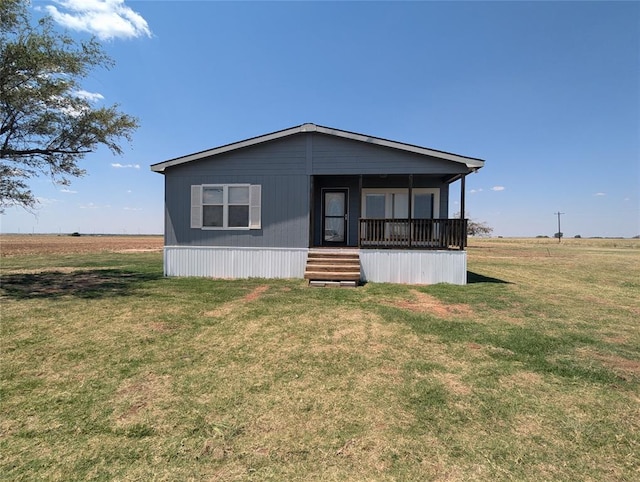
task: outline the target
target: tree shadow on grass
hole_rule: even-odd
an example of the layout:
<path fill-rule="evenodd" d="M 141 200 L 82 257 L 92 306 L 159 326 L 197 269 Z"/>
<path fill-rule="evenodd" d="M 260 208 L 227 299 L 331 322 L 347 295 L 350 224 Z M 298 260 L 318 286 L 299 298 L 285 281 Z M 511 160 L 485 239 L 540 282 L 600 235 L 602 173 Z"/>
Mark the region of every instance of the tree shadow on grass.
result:
<path fill-rule="evenodd" d="M 145 273 L 114 269 L 96 269 L 94 270 L 80 270 L 66 273 L 57 271 L 26 274 L 11 274 L 2 276 L 0 287 L 0 296 L 19 299 L 56 298 L 71 296 L 88 299 L 131 295 L 135 289 L 140 287 L 142 283 L 162 278 L 162 273 Z"/>
<path fill-rule="evenodd" d="M 467 270 L 467 284 L 482 283 L 486 283 L 509 284 L 513 283 L 506 281 L 500 279 L 489 277 L 476 273 Z"/>

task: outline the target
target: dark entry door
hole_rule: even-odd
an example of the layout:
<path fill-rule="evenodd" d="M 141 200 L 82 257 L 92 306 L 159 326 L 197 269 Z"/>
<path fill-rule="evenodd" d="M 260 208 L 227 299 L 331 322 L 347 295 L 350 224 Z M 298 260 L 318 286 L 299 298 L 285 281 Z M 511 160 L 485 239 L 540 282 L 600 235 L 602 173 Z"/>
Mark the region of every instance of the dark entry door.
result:
<path fill-rule="evenodd" d="M 348 200 L 348 189 L 327 189 L 323 191 L 323 223 L 322 227 L 323 237 L 323 245 L 334 246 L 346 246 L 347 242 L 347 228 L 348 216 L 347 212 Z"/>

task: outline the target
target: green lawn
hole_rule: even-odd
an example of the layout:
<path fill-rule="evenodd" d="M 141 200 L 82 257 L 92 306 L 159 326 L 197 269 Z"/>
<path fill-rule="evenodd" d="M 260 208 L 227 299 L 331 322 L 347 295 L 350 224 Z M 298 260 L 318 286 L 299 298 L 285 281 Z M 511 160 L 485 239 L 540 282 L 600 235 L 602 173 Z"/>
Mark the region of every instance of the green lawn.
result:
<path fill-rule="evenodd" d="M 106 253 L 2 258 L 0 480 L 323 480 L 636 480 L 640 479 L 640 243 L 636 240 L 568 240 L 559 245 L 552 240 L 488 240 L 470 242 L 468 286 L 411 286 L 371 284 L 355 289 L 308 288 L 303 281 L 163 279 L 160 253 Z"/>

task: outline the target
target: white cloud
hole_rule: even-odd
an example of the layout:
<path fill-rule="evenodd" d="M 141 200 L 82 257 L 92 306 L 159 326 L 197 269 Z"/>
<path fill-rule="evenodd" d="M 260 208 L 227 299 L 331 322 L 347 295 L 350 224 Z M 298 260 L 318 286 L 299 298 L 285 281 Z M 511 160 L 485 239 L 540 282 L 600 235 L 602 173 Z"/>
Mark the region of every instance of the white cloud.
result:
<path fill-rule="evenodd" d="M 77 191 L 68 189 L 69 188 L 64 188 L 60 190 L 60 192 L 70 194 L 77 194 Z"/>
<path fill-rule="evenodd" d="M 124 165 L 119 163 L 111 163 L 111 166 L 115 168 L 129 168 L 140 169 L 140 165 L 138 164 L 128 164 Z"/>
<path fill-rule="evenodd" d="M 59 200 L 51 198 L 37 197 L 36 196 L 36 200 L 37 204 L 44 206 L 53 204 L 59 202 Z"/>
<path fill-rule="evenodd" d="M 602 192 L 598 192 L 593 195 L 595 196 L 606 196 L 606 193 Z"/>
<path fill-rule="evenodd" d="M 105 205 L 99 205 L 92 202 L 89 202 L 89 203 L 77 205 L 81 209 L 107 209 L 112 207 L 109 204 Z"/>
<path fill-rule="evenodd" d="M 139 14 L 124 4 L 124 0 L 53 0 L 59 6 L 49 5 L 45 7 L 47 11 L 56 22 L 73 30 L 88 32 L 103 40 L 109 40 L 115 38 L 131 38 L 143 36 L 151 37 L 151 32 L 145 19 Z"/>
<path fill-rule="evenodd" d="M 80 90 L 75 93 L 77 97 L 85 100 L 89 102 L 95 102 L 99 100 L 103 100 L 104 98 L 103 94 L 98 93 L 94 93 L 83 90 Z"/>
<path fill-rule="evenodd" d="M 131 211 L 140 211 L 143 209 L 141 208 L 125 207 L 124 206 L 124 210 Z"/>
<path fill-rule="evenodd" d="M 483 190 L 482 188 L 477 188 L 479 189 L 472 189 L 470 190 L 470 194 L 474 194 L 480 192 L 484 191 Z"/>
<path fill-rule="evenodd" d="M 506 190 L 504 186 L 495 186 L 490 189 L 493 191 L 497 191 L 497 192 Z"/>
<path fill-rule="evenodd" d="M 90 202 L 90 203 L 78 206 L 82 209 L 96 209 L 100 207 L 92 202 Z"/>

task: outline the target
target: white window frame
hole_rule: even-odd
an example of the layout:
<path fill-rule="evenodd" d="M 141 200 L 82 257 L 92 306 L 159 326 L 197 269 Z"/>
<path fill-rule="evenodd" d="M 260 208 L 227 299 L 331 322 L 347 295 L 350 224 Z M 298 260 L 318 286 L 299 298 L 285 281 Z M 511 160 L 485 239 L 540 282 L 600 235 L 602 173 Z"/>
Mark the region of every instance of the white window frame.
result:
<path fill-rule="evenodd" d="M 255 185 L 243 183 L 235 184 L 213 184 L 191 185 L 191 209 L 190 218 L 191 228 L 205 230 L 250 230 L 261 229 L 261 185 Z M 203 204 L 203 188 L 223 188 L 223 226 L 204 226 L 203 222 L 204 206 L 209 204 Z M 248 217 L 248 226 L 228 226 L 228 209 L 230 205 L 247 205 L 249 210 Z M 229 187 L 247 187 L 249 191 L 249 199 L 248 204 L 229 203 Z"/>
<path fill-rule="evenodd" d="M 362 217 L 367 219 L 366 206 L 366 196 L 369 194 L 385 194 L 385 219 L 394 219 L 393 212 L 394 207 L 393 204 L 395 194 L 403 194 L 408 196 L 409 190 L 408 188 L 362 188 L 362 195 L 361 203 L 362 209 Z M 440 188 L 413 188 L 412 191 L 413 196 L 424 194 L 434 194 L 433 211 L 433 219 L 440 219 Z M 415 197 L 411 204 L 412 207 L 411 218 L 414 219 L 415 204 Z"/>

